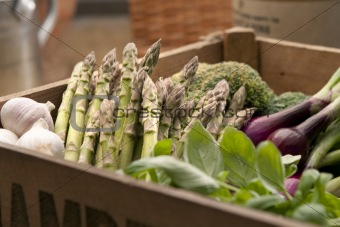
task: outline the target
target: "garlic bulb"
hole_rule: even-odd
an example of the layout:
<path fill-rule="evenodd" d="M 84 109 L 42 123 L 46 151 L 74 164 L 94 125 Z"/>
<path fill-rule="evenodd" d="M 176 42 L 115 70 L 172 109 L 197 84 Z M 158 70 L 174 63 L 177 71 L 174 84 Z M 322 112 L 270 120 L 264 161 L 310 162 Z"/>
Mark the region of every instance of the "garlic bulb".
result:
<path fill-rule="evenodd" d="M 56 107 L 50 102 L 45 103 L 47 104 L 39 103 L 29 98 L 21 97 L 11 99 L 4 104 L 1 110 L 1 123 L 4 128 L 9 130 L 15 133 L 19 137 L 29 130 L 32 126 L 39 118 L 43 118 L 46 122 L 50 131 L 54 131 L 54 124 L 50 112 Z"/>
<path fill-rule="evenodd" d="M 16 134 L 9 130 L 5 129 L 0 129 L 0 142 L 11 144 L 16 144 L 16 143 L 18 139 L 18 136 L 17 138 Z"/>
<path fill-rule="evenodd" d="M 64 143 L 59 136 L 52 132 L 48 130 L 48 125 L 44 119 L 41 118 L 33 124 L 32 128 L 20 137 L 16 144 L 16 145 L 20 146 L 40 152 L 46 154 L 51 155 L 55 157 L 62 158 L 64 157 Z"/>

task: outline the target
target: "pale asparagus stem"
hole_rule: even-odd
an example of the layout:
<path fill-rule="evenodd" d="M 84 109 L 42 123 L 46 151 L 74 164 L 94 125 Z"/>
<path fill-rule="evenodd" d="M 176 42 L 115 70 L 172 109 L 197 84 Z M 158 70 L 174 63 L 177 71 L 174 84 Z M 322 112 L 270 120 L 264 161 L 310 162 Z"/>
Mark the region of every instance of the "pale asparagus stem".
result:
<path fill-rule="evenodd" d="M 94 157 L 97 141 L 99 133 L 99 125 L 100 115 L 99 111 L 97 111 L 90 116 L 90 122 L 87 126 L 86 128 L 87 130 L 84 135 L 84 139 L 82 144 L 80 148 L 80 154 L 79 158 L 78 163 L 84 164 L 88 164 L 88 165 L 92 164 Z"/>
<path fill-rule="evenodd" d="M 145 79 L 148 75 L 144 68 L 140 68 L 138 72 L 136 77 L 134 77 L 131 83 L 131 98 L 128 107 L 129 112 L 126 121 L 122 143 L 118 149 L 119 159 L 119 168 L 124 168 L 131 163 L 133 157 L 133 153 L 135 145 L 136 139 L 138 137 L 137 130 L 137 125 L 139 118 L 139 114 L 141 109 L 142 95 L 143 85 Z"/>
<path fill-rule="evenodd" d="M 164 113 L 161 117 L 158 135 L 158 140 L 166 139 L 169 138 L 170 134 L 170 129 L 172 125 L 172 121 L 175 113 L 177 109 L 181 104 L 183 100 L 185 90 L 184 86 L 178 86 L 173 89 L 168 95 L 165 102 L 165 106 Z"/>
<path fill-rule="evenodd" d="M 115 132 L 114 141 L 114 149 L 118 149 L 121 145 L 123 137 L 125 127 L 126 123 L 126 111 L 131 98 L 131 83 L 132 79 L 136 76 L 137 60 L 137 49 L 134 43 L 128 43 L 125 47 L 123 51 L 123 62 L 122 67 L 121 84 L 119 94 L 119 102 L 120 100 L 117 116 L 117 129 Z M 118 152 L 117 150 L 114 152 Z"/>
<path fill-rule="evenodd" d="M 118 165 L 117 161 L 118 157 L 117 156 L 114 152 L 114 135 L 113 133 L 109 136 L 108 143 L 108 148 L 104 154 L 103 153 L 104 157 L 102 158 L 103 160 L 103 168 L 109 170 L 114 171 L 118 169 Z"/>
<path fill-rule="evenodd" d="M 143 144 L 142 153 L 141 158 L 150 157 L 157 142 L 158 130 L 158 123 L 159 119 L 157 114 L 154 114 L 154 110 L 158 109 L 157 102 L 157 90 L 155 85 L 151 78 L 147 76 L 144 83 L 142 93 L 143 99 L 142 103 L 143 115 L 144 116 L 140 119 L 144 129 Z"/>
<path fill-rule="evenodd" d="M 77 86 L 83 64 L 83 61 L 81 61 L 76 64 L 73 70 L 71 77 L 68 82 L 67 87 L 63 95 L 61 104 L 58 110 L 58 113 L 55 124 L 55 128 L 54 132 L 66 143 L 66 139 L 67 131 L 69 123 L 71 108 L 71 102 L 74 96 Z"/>
<path fill-rule="evenodd" d="M 87 113 L 87 124 L 89 123 L 89 119 L 92 114 L 97 111 L 98 111 L 102 102 L 103 98 L 107 98 L 110 92 L 110 84 L 113 79 L 114 79 L 114 75 L 113 73 L 116 69 L 117 66 L 116 61 L 116 51 L 117 50 L 113 49 L 106 55 L 104 57 L 102 61 L 102 64 L 99 69 L 99 76 L 96 83 L 94 92 L 94 96 L 92 100 L 89 105 L 89 107 Z"/>
<path fill-rule="evenodd" d="M 222 137 L 226 127 L 233 127 L 239 129 L 243 126 L 251 119 L 253 115 L 256 111 L 256 108 L 248 108 L 240 111 L 237 111 L 237 114 L 230 118 L 229 118 L 227 122 L 225 117 L 224 120 L 223 119 L 225 125 L 223 129 L 219 131 L 218 141 L 221 141 Z"/>
<path fill-rule="evenodd" d="M 79 98 L 74 105 L 76 105 L 71 115 L 70 124 L 67 137 L 66 144 L 65 154 L 64 159 L 67 160 L 77 162 L 79 157 L 79 149 L 82 144 L 85 126 L 85 119 L 86 109 L 88 102 L 86 98 L 89 92 L 89 81 L 94 69 L 95 65 L 95 55 L 92 51 L 85 59 L 82 67 L 80 80 L 78 82 L 77 88 L 74 97 Z M 76 124 L 76 126 L 80 128 L 74 128 Z"/>
<path fill-rule="evenodd" d="M 151 75 L 153 71 L 153 69 L 157 63 L 159 58 L 161 43 L 161 39 L 160 39 L 157 41 L 149 47 L 144 57 L 142 59 L 139 68 L 147 67 L 147 69 L 146 70 L 148 75 Z"/>
<path fill-rule="evenodd" d="M 158 104 L 159 108 L 163 108 L 164 105 L 168 94 L 167 88 L 165 83 L 162 77 L 159 77 L 155 84 L 157 89 L 157 94 Z"/>
<path fill-rule="evenodd" d="M 188 87 L 192 82 L 198 68 L 199 63 L 198 61 L 198 57 L 196 56 L 188 62 L 184 67 L 182 72 L 184 81 L 183 84 L 185 87 L 186 94 L 188 94 Z"/>
<path fill-rule="evenodd" d="M 101 131 L 99 137 L 99 142 L 96 150 L 95 165 L 100 168 L 103 168 L 104 164 L 104 160 L 108 161 L 109 157 L 104 157 L 108 155 L 107 152 L 109 149 L 108 145 L 109 139 L 109 138 L 113 136 L 114 126 L 114 114 L 115 104 L 114 100 L 112 100 L 104 99 L 100 107 L 100 121 L 99 123 Z M 116 155 L 110 152 L 108 153 L 113 157 Z"/>
<path fill-rule="evenodd" d="M 227 125 L 230 120 L 234 118 L 238 111 L 243 110 L 244 105 L 247 94 L 246 95 L 246 90 L 244 86 L 241 86 L 234 94 L 232 98 L 229 106 L 227 110 L 222 123 L 222 129 Z"/>
<path fill-rule="evenodd" d="M 215 116 L 213 116 L 213 117 L 207 125 L 207 130 L 213 135 L 215 139 L 217 138 L 222 126 L 223 117 L 223 113 L 226 107 L 227 99 L 228 98 L 230 89 L 229 90 L 229 85 L 226 80 L 221 80 L 216 86 L 214 90 L 215 96 L 216 101 L 218 102 L 217 107 L 215 112 Z"/>

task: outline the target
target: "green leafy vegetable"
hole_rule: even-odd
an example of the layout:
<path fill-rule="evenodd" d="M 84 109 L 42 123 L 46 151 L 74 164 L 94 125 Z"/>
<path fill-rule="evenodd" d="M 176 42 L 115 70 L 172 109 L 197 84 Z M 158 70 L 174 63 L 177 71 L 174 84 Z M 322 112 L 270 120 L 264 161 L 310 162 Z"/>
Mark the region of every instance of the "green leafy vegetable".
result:
<path fill-rule="evenodd" d="M 172 140 L 170 139 L 166 139 L 158 141 L 154 148 L 153 155 L 153 156 L 170 155 L 171 153 Z"/>
<path fill-rule="evenodd" d="M 274 193 L 276 193 L 284 191 L 284 187 L 285 171 L 284 167 L 281 161 L 281 157 L 280 152 L 272 142 L 266 141 L 260 143 L 257 148 L 257 159 L 256 166 L 258 173 L 258 175 L 262 182 L 266 187 L 269 190 Z"/>
<path fill-rule="evenodd" d="M 228 180 L 236 186 L 242 187 L 246 187 L 248 183 L 252 180 L 256 178 L 255 163 L 255 157 L 256 151 L 255 147 L 249 138 L 242 132 L 232 127 L 226 127 L 220 143 L 220 149 L 222 153 L 223 157 L 224 166 L 225 170 L 229 171 Z"/>
<path fill-rule="evenodd" d="M 129 165 L 124 171 L 126 174 L 134 176 L 136 174 L 143 171 L 156 168 L 164 171 L 164 173 L 168 175 L 175 186 L 203 194 L 208 194 L 212 193 L 218 189 L 219 185 L 216 180 L 212 178 L 197 168 L 189 164 L 182 161 L 177 160 L 170 156 L 157 156 L 159 157 L 144 158 L 134 162 Z"/>
<path fill-rule="evenodd" d="M 184 160 L 198 168 L 207 174 L 211 176 L 217 176 L 220 172 L 224 170 L 223 163 L 223 158 L 216 141 L 211 135 L 203 126 L 198 120 L 192 127 L 189 132 L 184 143 Z"/>

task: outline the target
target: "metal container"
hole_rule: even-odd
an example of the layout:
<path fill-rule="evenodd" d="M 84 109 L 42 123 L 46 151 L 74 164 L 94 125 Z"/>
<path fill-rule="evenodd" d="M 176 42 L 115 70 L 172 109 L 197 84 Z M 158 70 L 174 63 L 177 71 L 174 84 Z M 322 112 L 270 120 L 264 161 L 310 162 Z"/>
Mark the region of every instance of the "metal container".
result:
<path fill-rule="evenodd" d="M 55 24 L 57 16 L 57 0 L 49 0 L 49 10 L 46 18 L 42 25 L 40 26 L 36 18 L 36 3 L 32 0 L 14 0 L 10 1 L 0 1 L 0 80 L 0 95 L 3 95 L 31 88 L 41 84 L 42 71 L 41 70 L 41 57 L 40 52 L 41 48 L 46 42 Z"/>

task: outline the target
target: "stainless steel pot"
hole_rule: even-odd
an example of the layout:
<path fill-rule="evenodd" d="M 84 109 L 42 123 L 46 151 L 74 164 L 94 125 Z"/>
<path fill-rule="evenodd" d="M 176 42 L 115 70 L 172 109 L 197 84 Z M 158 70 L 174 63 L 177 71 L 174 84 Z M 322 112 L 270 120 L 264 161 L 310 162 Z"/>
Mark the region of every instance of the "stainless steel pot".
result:
<path fill-rule="evenodd" d="M 57 17 L 57 0 L 49 0 L 49 8 L 46 19 L 41 26 L 37 23 L 36 8 L 36 4 L 34 0 L 20 0 L 0 1 L 0 86 L 0 95 L 4 95 L 34 87 L 41 84 L 42 71 L 41 70 L 41 59 L 40 52 L 41 48 L 46 42 L 55 24 Z"/>

